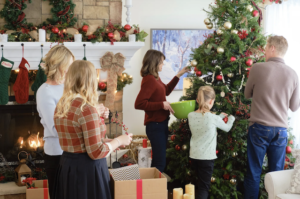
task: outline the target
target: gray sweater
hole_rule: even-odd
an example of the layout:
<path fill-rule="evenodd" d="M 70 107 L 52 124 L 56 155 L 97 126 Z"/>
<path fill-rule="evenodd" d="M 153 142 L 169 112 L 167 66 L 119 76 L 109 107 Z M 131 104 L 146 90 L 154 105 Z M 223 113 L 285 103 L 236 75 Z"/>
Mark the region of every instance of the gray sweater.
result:
<path fill-rule="evenodd" d="M 283 127 L 288 128 L 288 111 L 289 107 L 294 113 L 298 109 L 300 105 L 299 92 L 299 84 L 298 77 L 295 71 L 285 64 L 284 60 L 280 58 L 274 57 L 268 60 L 267 62 L 254 64 L 250 72 L 249 78 L 246 85 L 245 92 L 245 97 L 249 99 L 252 98 L 251 113 L 250 111 L 251 116 L 249 120 L 251 126 L 253 123 L 257 123 L 266 126 Z"/>

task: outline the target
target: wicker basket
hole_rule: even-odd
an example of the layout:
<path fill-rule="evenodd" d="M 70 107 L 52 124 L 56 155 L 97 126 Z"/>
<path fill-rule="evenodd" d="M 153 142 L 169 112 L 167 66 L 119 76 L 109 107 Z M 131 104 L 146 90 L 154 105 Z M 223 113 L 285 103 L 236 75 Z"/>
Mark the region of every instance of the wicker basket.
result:
<path fill-rule="evenodd" d="M 150 141 L 146 135 L 133 135 L 132 137 L 132 141 L 130 145 L 125 148 L 127 149 L 131 149 L 132 151 L 133 152 L 129 151 L 128 150 L 127 155 L 132 158 L 137 162 L 138 158 L 138 149 L 136 149 L 140 146 L 143 146 L 143 139 L 147 139 L 147 146 L 150 147 L 151 147 Z"/>

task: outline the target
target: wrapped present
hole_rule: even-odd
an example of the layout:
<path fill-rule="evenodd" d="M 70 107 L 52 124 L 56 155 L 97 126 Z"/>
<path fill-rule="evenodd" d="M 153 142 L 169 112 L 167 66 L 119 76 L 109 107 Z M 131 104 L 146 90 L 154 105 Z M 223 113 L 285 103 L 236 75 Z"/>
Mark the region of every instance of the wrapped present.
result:
<path fill-rule="evenodd" d="M 33 180 L 32 183 L 29 184 L 29 187 L 27 184 L 26 194 L 26 198 L 29 199 L 50 199 L 49 193 L 48 190 L 48 180 Z"/>

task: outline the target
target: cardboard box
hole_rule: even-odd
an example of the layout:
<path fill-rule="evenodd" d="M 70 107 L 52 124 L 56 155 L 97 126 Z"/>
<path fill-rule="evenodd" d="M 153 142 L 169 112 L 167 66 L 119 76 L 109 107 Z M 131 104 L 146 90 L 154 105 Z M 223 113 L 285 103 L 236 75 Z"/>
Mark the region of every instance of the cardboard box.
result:
<path fill-rule="evenodd" d="M 26 189 L 26 199 L 50 199 L 50 198 L 48 190 L 48 181 L 46 180 L 36 180 L 32 182 L 35 184 L 35 189 Z"/>
<path fill-rule="evenodd" d="M 167 179 L 160 171 L 155 168 L 139 168 L 140 176 L 141 176 L 141 180 L 118 181 L 114 181 L 113 177 L 111 175 L 111 189 L 112 197 L 115 199 L 167 199 L 168 195 L 167 186 Z"/>

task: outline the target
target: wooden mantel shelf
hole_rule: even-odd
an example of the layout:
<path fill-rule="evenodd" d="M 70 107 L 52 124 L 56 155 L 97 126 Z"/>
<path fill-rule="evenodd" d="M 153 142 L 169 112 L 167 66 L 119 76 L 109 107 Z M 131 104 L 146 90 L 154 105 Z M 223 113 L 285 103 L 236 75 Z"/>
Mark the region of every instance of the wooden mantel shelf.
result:
<path fill-rule="evenodd" d="M 103 42 L 94 44 L 90 42 L 64 42 L 63 44 L 71 50 L 77 59 L 81 60 L 84 56 L 84 49 L 83 45 L 86 44 L 86 55 L 87 59 L 93 63 L 97 69 L 100 69 L 100 59 L 106 52 L 110 51 L 114 53 L 122 53 L 126 58 L 125 64 L 124 68 L 130 68 L 129 62 L 135 53 L 146 44 L 143 42 L 116 42 L 112 46 L 110 42 Z M 20 63 L 22 56 L 22 48 L 21 44 L 24 43 L 24 58 L 29 62 L 30 66 L 30 70 L 34 70 L 38 69 L 38 65 L 41 59 L 41 45 L 43 44 L 44 55 L 49 51 L 51 47 L 59 43 L 45 42 L 0 42 L 0 45 L 3 45 L 4 53 L 4 57 L 10 60 L 15 62 L 13 69 L 17 69 Z M 104 75 L 106 76 L 106 74 L 101 74 L 101 76 Z"/>

